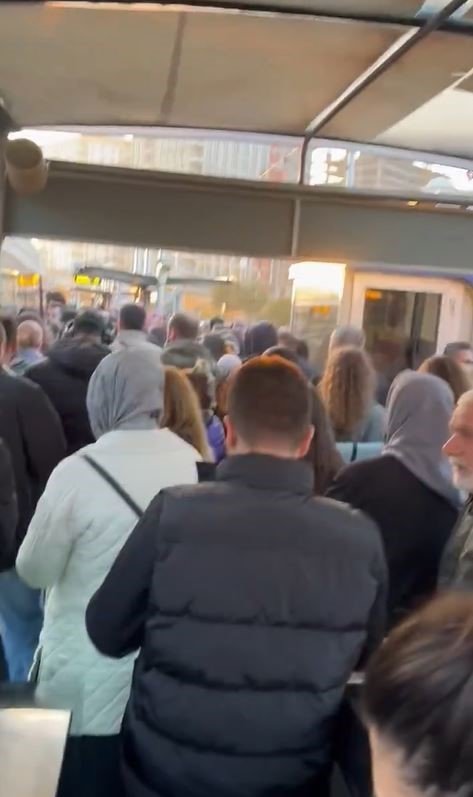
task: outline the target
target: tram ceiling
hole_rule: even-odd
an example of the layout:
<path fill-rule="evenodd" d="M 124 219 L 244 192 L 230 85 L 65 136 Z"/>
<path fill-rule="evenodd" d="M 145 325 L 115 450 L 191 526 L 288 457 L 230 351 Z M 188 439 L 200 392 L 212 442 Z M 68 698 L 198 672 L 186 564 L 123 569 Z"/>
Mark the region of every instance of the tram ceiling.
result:
<path fill-rule="evenodd" d="M 358 80 L 410 36 L 415 36 L 423 19 L 428 25 L 443 6 L 452 9 L 439 20 L 438 27 L 464 13 L 464 33 L 435 29 L 389 66 L 316 131 L 326 138 L 382 143 L 473 158 L 473 138 L 467 134 L 473 114 L 473 93 L 460 88 L 463 80 L 473 73 L 473 14 L 470 1 L 444 3 L 440 0 L 331 0 L 330 4 L 315 0 L 241 0 L 219 0 L 220 9 L 198 8 L 190 2 L 185 6 L 123 5 L 59 3 L 0 3 L 0 95 L 13 121 L 20 127 L 65 125 L 166 126 L 302 135 Z M 302 11 L 332 14 L 332 18 L 290 13 L 295 7 Z M 229 10 L 236 5 L 259 9 L 259 13 Z M 280 13 L 262 13 L 263 8 L 280 9 Z M 388 21 L 394 7 L 396 22 Z M 398 21 L 412 19 L 412 27 Z M 359 19 L 371 15 L 377 22 Z M 23 51 L 29 58 L 17 57 Z"/>
<path fill-rule="evenodd" d="M 8 191 L 5 218 L 5 234 L 26 237 L 92 241 L 137 246 L 252 256 L 265 256 L 299 260 L 306 259 L 399 265 L 406 268 L 425 267 L 471 272 L 471 238 L 473 214 L 468 208 L 423 201 L 414 207 L 404 200 L 276 184 L 221 179 L 52 162 L 48 184 L 44 191 L 31 197 L 20 197 Z"/>

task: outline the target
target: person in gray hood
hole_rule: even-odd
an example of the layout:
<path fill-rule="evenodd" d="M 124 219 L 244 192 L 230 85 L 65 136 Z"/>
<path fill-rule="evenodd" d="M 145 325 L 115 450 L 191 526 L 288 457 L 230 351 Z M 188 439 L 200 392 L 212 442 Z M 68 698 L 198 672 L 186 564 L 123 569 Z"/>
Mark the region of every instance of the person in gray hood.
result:
<path fill-rule="evenodd" d="M 435 591 L 441 556 L 458 516 L 460 497 L 452 482 L 451 468 L 442 454 L 442 448 L 448 437 L 448 426 L 454 403 L 452 391 L 444 381 L 435 376 L 405 371 L 394 380 L 388 396 L 387 409 L 387 436 L 382 456 L 351 465 L 342 470 L 327 493 L 329 497 L 349 503 L 367 513 L 378 525 L 384 544 L 389 570 L 390 588 L 388 606 L 391 624 L 395 622 Z"/>

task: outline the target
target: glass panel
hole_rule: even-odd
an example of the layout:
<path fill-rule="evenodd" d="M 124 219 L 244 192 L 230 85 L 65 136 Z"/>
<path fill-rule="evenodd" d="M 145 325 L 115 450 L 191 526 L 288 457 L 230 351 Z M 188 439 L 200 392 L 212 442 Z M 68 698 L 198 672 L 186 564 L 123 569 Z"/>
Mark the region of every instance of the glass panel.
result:
<path fill-rule="evenodd" d="M 148 305 L 151 315 L 164 316 L 179 309 L 205 320 L 217 314 L 223 314 L 228 322 L 238 320 L 248 323 L 264 318 L 279 326 L 289 325 L 291 310 L 291 284 L 288 278 L 289 263 L 277 260 L 126 247 L 93 243 L 43 240 L 34 239 L 27 252 L 15 245 L 20 239 L 5 239 L 0 252 L 0 288 L 2 306 L 40 308 L 40 291 L 60 291 L 71 306 L 96 306 L 115 312 L 121 304 L 138 296 L 138 279 L 133 283 L 133 275 L 149 277 L 151 282 L 159 277 L 164 290 L 159 293 L 155 284 L 139 297 Z M 104 271 L 112 269 L 131 275 L 131 281 L 108 279 L 101 273 L 100 278 L 84 276 L 74 278 L 78 271 L 87 267 Z M 34 272 L 41 275 L 41 284 L 29 279 Z"/>
<path fill-rule="evenodd" d="M 435 354 L 441 302 L 441 295 L 371 288 L 365 291 L 363 326 L 367 339 L 366 348 L 372 356 L 379 379 L 379 399 L 384 403 L 391 383 L 397 374 L 407 368 L 417 368 L 426 358 Z"/>
<path fill-rule="evenodd" d="M 430 198 L 440 195 L 469 199 L 473 192 L 473 164 L 451 161 L 447 164 L 441 162 L 441 158 L 432 156 L 422 156 L 406 151 L 371 145 L 338 144 L 334 146 L 333 142 L 315 141 L 310 150 L 307 165 L 306 181 L 312 185 L 320 185 L 405 196 Z"/>

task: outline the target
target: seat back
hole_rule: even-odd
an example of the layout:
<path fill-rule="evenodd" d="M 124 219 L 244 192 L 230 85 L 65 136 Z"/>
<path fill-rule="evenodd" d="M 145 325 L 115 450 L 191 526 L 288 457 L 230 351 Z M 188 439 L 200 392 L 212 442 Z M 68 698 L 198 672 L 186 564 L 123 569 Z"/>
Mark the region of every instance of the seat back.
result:
<path fill-rule="evenodd" d="M 349 463 L 374 458 L 381 454 L 383 447 L 383 441 L 378 442 L 368 442 L 364 443 L 348 442 L 338 442 L 336 446 L 345 463 Z"/>

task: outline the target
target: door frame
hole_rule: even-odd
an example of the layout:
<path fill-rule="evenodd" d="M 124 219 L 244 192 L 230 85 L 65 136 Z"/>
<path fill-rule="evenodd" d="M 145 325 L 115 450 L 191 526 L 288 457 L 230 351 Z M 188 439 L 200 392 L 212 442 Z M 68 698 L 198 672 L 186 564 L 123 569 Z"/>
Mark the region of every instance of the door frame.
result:
<path fill-rule="evenodd" d="M 366 289 L 393 290 L 409 292 L 438 294 L 442 296 L 437 334 L 436 351 L 442 353 L 447 343 L 465 337 L 465 320 L 463 316 L 466 298 L 471 307 L 467 287 L 462 282 L 426 276 L 410 276 L 398 274 L 390 274 L 371 272 L 354 272 L 352 281 L 350 279 L 351 300 L 342 303 L 348 310 L 348 317 L 340 321 L 362 328 L 363 322 Z"/>

